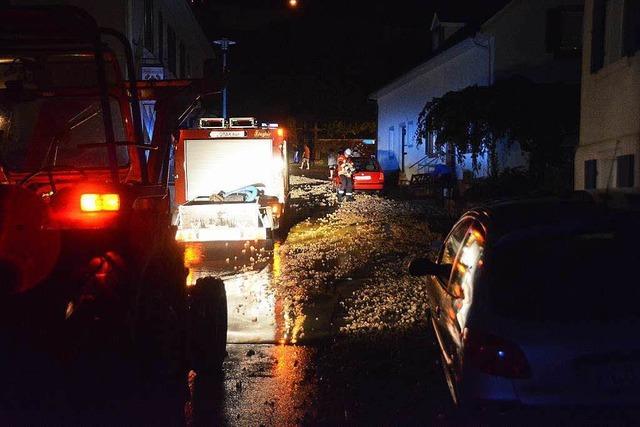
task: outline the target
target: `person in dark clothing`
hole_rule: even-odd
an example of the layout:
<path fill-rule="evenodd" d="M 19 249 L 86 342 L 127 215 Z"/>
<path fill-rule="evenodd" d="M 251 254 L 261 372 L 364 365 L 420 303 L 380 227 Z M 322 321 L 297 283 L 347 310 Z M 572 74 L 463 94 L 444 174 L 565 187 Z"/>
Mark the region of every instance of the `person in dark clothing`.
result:
<path fill-rule="evenodd" d="M 346 149 L 343 155 L 339 156 L 337 162 L 338 175 L 340 180 L 340 187 L 338 191 L 338 201 L 342 201 L 345 197 L 348 202 L 354 200 L 353 195 L 353 174 L 355 171 L 355 166 L 351 158 L 352 153 L 350 149 Z"/>

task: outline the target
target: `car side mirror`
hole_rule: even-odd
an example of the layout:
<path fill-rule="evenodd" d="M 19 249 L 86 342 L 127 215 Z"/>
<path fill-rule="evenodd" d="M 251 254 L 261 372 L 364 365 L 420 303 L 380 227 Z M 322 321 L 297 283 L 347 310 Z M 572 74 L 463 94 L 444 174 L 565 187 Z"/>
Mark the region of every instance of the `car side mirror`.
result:
<path fill-rule="evenodd" d="M 417 277 L 421 277 L 429 275 L 433 276 L 444 277 L 448 278 L 451 272 L 451 264 L 437 264 L 426 258 L 418 257 L 411 260 L 408 266 L 408 273 L 412 276 Z"/>

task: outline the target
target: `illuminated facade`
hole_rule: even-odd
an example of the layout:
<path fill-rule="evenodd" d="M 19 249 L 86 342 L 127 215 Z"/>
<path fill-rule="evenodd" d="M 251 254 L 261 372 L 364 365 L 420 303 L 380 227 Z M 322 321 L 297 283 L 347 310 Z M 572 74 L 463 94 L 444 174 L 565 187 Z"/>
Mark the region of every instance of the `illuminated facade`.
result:
<path fill-rule="evenodd" d="M 433 54 L 427 61 L 371 95 L 378 103 L 378 157 L 384 171 L 399 171 L 401 179 L 410 179 L 411 175 L 428 172 L 430 167 L 448 161 L 433 150 L 432 141 L 416 141 L 416 126 L 419 115 L 426 103 L 451 91 L 458 91 L 472 85 L 491 85 L 497 81 L 519 75 L 537 83 L 559 82 L 577 84 L 580 79 L 580 65 L 582 14 L 583 2 L 579 0 L 543 0 L 537 1 L 513 0 L 494 15 L 480 24 L 462 25 L 450 19 L 441 19 L 437 14 L 431 21 Z M 528 156 L 520 150 L 518 144 L 499 143 L 497 155 L 500 168 L 527 167 Z M 478 158 L 478 168 L 474 170 L 470 156 L 466 155 L 462 164 L 456 164 L 456 172 L 459 179 L 466 173 L 479 177 L 488 175 L 488 158 Z"/>
<path fill-rule="evenodd" d="M 586 0 L 584 12 L 584 51 L 582 67 L 580 142 L 576 152 L 574 181 L 576 190 L 618 189 L 628 191 L 640 189 L 640 54 L 640 7 L 637 2 L 617 0 Z"/>

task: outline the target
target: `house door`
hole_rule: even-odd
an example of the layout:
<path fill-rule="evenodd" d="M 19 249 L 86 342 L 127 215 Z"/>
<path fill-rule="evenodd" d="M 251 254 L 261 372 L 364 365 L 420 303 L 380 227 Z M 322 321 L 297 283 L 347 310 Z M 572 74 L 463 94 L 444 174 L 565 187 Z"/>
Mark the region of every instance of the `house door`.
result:
<path fill-rule="evenodd" d="M 400 127 L 401 133 L 401 171 L 405 173 L 405 161 L 407 153 L 406 151 L 407 141 L 407 129 L 405 125 L 401 125 Z"/>

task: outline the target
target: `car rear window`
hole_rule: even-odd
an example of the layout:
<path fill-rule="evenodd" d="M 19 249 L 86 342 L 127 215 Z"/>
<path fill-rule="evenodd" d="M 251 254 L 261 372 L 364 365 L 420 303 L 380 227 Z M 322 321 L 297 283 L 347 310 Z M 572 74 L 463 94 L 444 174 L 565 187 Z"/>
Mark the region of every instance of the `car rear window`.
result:
<path fill-rule="evenodd" d="M 609 320 L 640 316 L 640 285 L 637 268 L 640 263 L 640 252 L 637 247 L 640 242 L 639 222 L 625 224 L 613 221 L 612 225 L 565 232 L 536 230 L 525 238 L 521 238 L 499 245 L 491 262 L 489 281 L 492 308 L 496 314 L 516 319 L 539 321 L 550 320 L 562 321 Z"/>
<path fill-rule="evenodd" d="M 371 172 L 379 171 L 379 168 L 375 159 L 371 158 L 353 158 L 354 164 L 357 171 L 373 171 Z"/>

